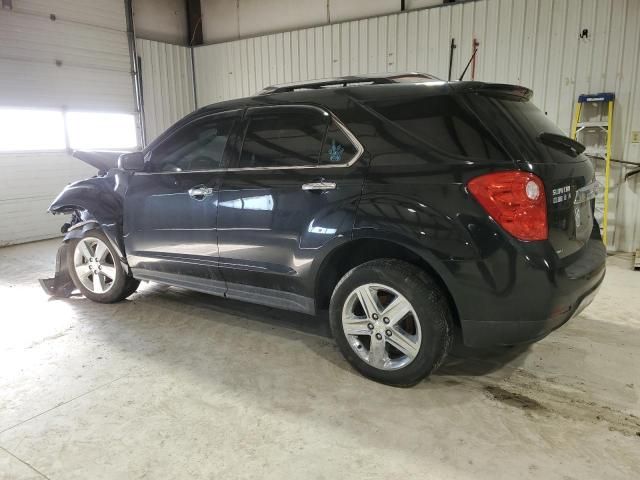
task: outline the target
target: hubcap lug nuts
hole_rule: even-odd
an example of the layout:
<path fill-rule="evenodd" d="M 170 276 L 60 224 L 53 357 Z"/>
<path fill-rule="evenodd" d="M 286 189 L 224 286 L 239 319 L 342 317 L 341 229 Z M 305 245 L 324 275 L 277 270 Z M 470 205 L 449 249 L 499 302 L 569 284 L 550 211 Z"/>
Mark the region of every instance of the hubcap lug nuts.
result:
<path fill-rule="evenodd" d="M 382 340 L 382 336 L 379 332 L 378 334 L 377 332 L 376 337 L 378 340 Z"/>
<path fill-rule="evenodd" d="M 389 324 L 390 321 L 388 317 L 384 317 L 383 320 L 383 321 L 385 324 Z"/>
<path fill-rule="evenodd" d="M 373 320 L 378 320 L 379 317 L 375 312 L 372 316 Z"/>
<path fill-rule="evenodd" d="M 385 333 L 386 333 L 387 336 L 391 336 L 392 335 L 392 331 L 389 329 L 387 329 Z"/>
<path fill-rule="evenodd" d="M 374 329 L 374 325 L 371 323 L 369 323 L 368 326 L 369 329 L 372 330 Z"/>

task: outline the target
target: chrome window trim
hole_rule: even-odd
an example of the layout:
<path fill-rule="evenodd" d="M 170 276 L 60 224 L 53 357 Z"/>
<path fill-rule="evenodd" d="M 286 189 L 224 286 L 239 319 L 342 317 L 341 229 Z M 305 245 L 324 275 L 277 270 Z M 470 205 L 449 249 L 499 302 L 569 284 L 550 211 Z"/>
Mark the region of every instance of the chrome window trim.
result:
<path fill-rule="evenodd" d="M 285 170 L 319 169 L 334 168 L 346 168 L 350 167 L 358 161 L 364 152 L 364 147 L 351 131 L 331 112 L 321 107 L 315 105 L 296 104 L 292 105 L 275 105 L 250 107 L 246 109 L 245 116 L 251 110 L 257 110 L 277 108 L 309 108 L 318 110 L 327 115 L 334 121 L 356 148 L 356 154 L 347 162 L 336 164 L 320 164 L 314 165 L 292 166 L 262 167 L 242 167 L 226 168 L 203 170 L 192 170 L 180 172 L 135 172 L 135 175 L 175 175 L 195 173 L 218 173 L 248 171 Z M 193 121 L 210 116 L 217 115 L 221 115 L 239 111 L 237 109 L 226 112 L 217 112 L 214 114 L 199 117 Z M 183 128 L 192 123 L 188 122 Z"/>

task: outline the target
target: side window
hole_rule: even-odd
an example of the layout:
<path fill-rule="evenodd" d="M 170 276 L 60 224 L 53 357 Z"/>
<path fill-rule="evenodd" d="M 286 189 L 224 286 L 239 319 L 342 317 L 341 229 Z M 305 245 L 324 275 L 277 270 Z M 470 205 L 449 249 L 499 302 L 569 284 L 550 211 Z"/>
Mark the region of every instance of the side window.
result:
<path fill-rule="evenodd" d="M 418 98 L 411 100 L 377 102 L 371 105 L 374 110 L 426 143 L 446 153 L 464 157 L 468 157 L 497 160 L 501 160 L 506 157 L 502 150 L 476 118 L 458 103 L 459 102 L 451 95 Z"/>
<path fill-rule="evenodd" d="M 336 164 L 347 163 L 357 154 L 357 148 L 351 141 L 335 121 L 332 121 L 331 125 L 329 126 L 321 154 L 320 159 L 320 164 Z"/>
<path fill-rule="evenodd" d="M 234 118 L 204 117 L 185 126 L 153 150 L 151 157 L 152 171 L 157 172 L 174 172 L 206 170 L 222 168 L 223 156 L 227 140 L 232 130 L 235 120 Z"/>
<path fill-rule="evenodd" d="M 322 111 L 310 108 L 281 108 L 283 109 L 265 110 L 259 111 L 248 117 L 241 154 L 238 166 L 242 168 L 267 167 L 305 166 L 318 164 L 322 145 L 330 116 Z"/>

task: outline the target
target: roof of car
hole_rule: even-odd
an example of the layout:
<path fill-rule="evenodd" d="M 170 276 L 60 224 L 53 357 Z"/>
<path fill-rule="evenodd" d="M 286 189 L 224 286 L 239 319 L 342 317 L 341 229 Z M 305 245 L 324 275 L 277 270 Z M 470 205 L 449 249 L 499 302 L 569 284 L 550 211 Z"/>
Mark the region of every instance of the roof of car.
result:
<path fill-rule="evenodd" d="M 378 98 L 382 96 L 400 96 L 416 94 L 416 88 L 429 88 L 430 94 L 441 95 L 457 92 L 461 93 L 482 91 L 489 93 L 504 93 L 525 98 L 530 98 L 532 91 L 524 87 L 513 85 L 488 83 L 475 81 L 457 81 L 449 82 L 440 80 L 432 75 L 411 72 L 391 75 L 354 76 L 292 83 L 267 87 L 254 96 L 229 100 L 208 105 L 200 108 L 197 113 L 212 113 L 237 109 L 242 109 L 248 106 L 269 105 L 284 105 L 297 102 L 307 103 L 317 102 L 321 103 L 337 93 L 351 96 L 357 99 L 366 100 Z"/>
<path fill-rule="evenodd" d="M 443 81 L 432 75 L 423 73 L 408 72 L 404 73 L 352 76 L 268 86 L 254 96 L 223 101 L 204 106 L 183 118 L 150 144 L 147 148 L 157 143 L 169 133 L 187 123 L 197 116 L 240 110 L 253 106 L 271 106 L 301 103 L 322 104 L 335 95 L 347 95 L 357 100 L 368 101 L 387 97 L 399 97 L 415 95 L 417 88 L 428 88 L 431 95 L 443 95 L 455 92 L 485 91 L 490 92 L 501 92 L 529 99 L 532 92 L 528 88 L 512 85 L 496 84 L 473 81 L 457 81 L 451 82 Z"/>
<path fill-rule="evenodd" d="M 448 89 L 449 83 L 438 79 L 434 76 L 423 73 L 409 72 L 407 73 L 383 74 L 342 77 L 327 79 L 297 82 L 270 86 L 265 88 L 253 96 L 234 99 L 210 104 L 202 107 L 191 114 L 213 113 L 243 108 L 253 105 L 269 105 L 280 104 L 285 105 L 292 102 L 298 102 L 320 101 L 338 93 L 350 94 L 357 91 L 364 94 L 369 88 L 382 87 L 396 87 L 401 90 L 403 86 L 409 87 L 413 85 L 428 85 L 434 87 L 440 87 L 444 94 Z"/>
<path fill-rule="evenodd" d="M 330 99 L 338 95 L 346 95 L 358 101 L 366 102 L 383 98 L 400 97 L 410 97 L 416 94 L 416 88 L 428 88 L 430 95 L 444 95 L 456 92 L 474 92 L 481 91 L 497 93 L 504 93 L 524 98 L 530 98 L 532 91 L 520 86 L 469 81 L 446 82 L 428 74 L 410 72 L 392 74 L 343 77 L 267 87 L 254 96 L 223 101 L 204 106 L 186 116 L 149 144 L 144 150 L 152 148 L 169 134 L 199 116 L 233 111 L 255 106 L 282 106 L 299 103 L 317 104 L 330 103 Z"/>
<path fill-rule="evenodd" d="M 409 83 L 421 83 L 427 81 L 442 81 L 431 74 L 414 72 L 403 72 L 405 73 L 359 75 L 295 82 L 267 86 L 256 95 L 266 95 L 276 93 L 290 92 L 300 90 L 331 88 L 363 85 L 380 84 Z"/>

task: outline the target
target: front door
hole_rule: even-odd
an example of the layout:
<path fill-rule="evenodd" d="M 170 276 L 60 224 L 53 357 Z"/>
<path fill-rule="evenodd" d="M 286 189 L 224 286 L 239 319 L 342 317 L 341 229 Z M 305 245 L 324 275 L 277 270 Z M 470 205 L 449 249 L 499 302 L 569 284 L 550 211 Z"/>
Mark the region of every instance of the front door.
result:
<path fill-rule="evenodd" d="M 225 114 L 210 115 L 197 118 L 183 126 L 147 153 L 147 171 L 133 174 L 125 196 L 124 215 L 125 245 L 129 263 L 136 278 L 163 282 L 212 293 L 224 294 L 225 288 L 217 267 L 218 255 L 216 224 L 218 193 L 223 172 L 227 142 L 240 116 L 239 111 Z"/>
<path fill-rule="evenodd" d="M 332 241 L 350 234 L 364 177 L 361 163 L 357 161 L 363 149 L 328 112 L 312 106 L 289 106 L 285 107 L 255 107 L 247 110 L 237 146 L 239 153 L 225 175 L 219 192 L 218 233 L 221 272 L 227 283 L 227 297 L 305 312 L 313 312 L 312 289 L 308 274 L 317 252 Z"/>

